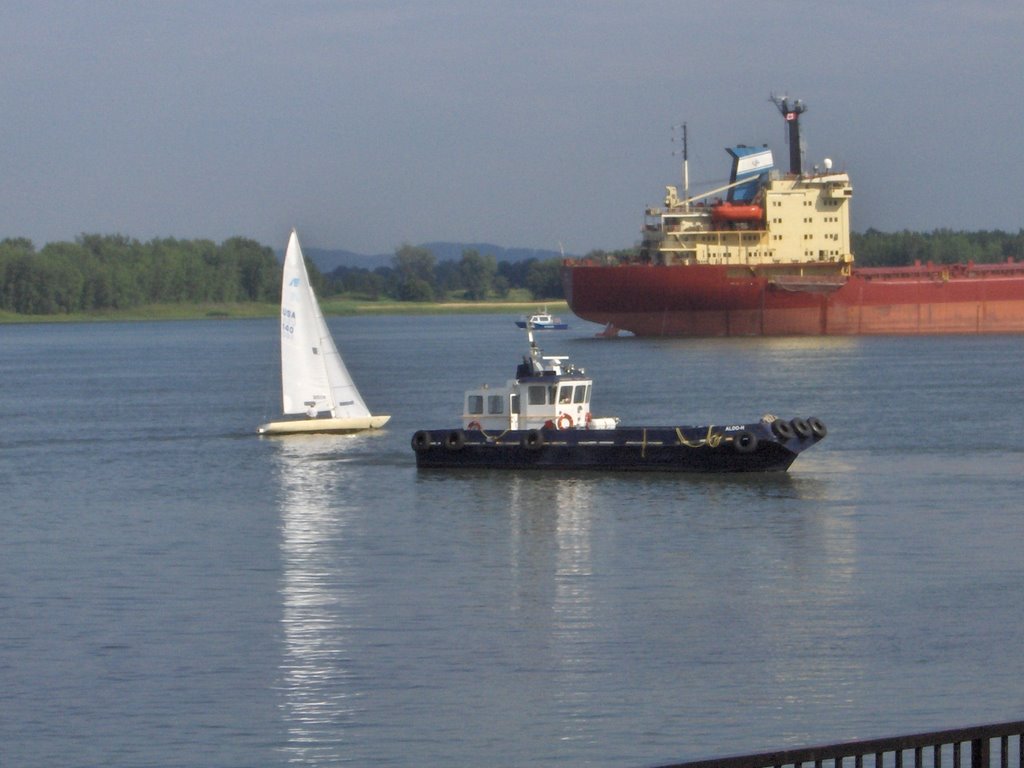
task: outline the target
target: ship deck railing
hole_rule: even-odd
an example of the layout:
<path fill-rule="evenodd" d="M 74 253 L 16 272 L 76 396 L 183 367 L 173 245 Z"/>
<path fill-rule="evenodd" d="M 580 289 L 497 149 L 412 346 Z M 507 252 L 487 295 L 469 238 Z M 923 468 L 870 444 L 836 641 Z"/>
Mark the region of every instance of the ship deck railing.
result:
<path fill-rule="evenodd" d="M 874 280 L 913 279 L 929 278 L 939 281 L 968 278 L 990 278 L 1002 276 L 1019 278 L 1024 275 L 1024 263 L 1008 258 L 1005 262 L 987 263 L 977 263 L 973 262 L 944 264 L 924 263 L 917 261 L 912 265 L 890 266 L 856 267 L 856 274 L 863 279 Z"/>
<path fill-rule="evenodd" d="M 859 741 L 855 741 L 661 765 L 657 768 L 1024 768 L 1024 721 L 1015 721 Z"/>

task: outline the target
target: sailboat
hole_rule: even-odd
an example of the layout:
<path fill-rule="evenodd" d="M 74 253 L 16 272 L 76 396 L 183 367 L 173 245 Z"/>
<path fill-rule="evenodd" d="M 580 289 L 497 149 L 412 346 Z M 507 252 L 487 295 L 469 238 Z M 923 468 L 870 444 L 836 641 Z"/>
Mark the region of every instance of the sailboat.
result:
<path fill-rule="evenodd" d="M 297 234 L 293 228 L 287 246 L 283 272 L 281 302 L 281 365 L 283 413 L 291 418 L 265 423 L 258 427 L 258 435 L 275 435 L 299 433 L 345 433 L 381 428 L 391 417 L 387 415 L 372 415 L 359 393 L 338 351 L 325 321 L 309 279 Z"/>

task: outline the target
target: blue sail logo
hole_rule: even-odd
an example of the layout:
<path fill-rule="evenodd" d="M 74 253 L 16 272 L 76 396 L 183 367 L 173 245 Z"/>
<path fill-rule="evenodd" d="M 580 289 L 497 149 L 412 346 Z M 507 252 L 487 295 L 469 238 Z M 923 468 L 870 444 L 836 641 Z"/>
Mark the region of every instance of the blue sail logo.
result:
<path fill-rule="evenodd" d="M 298 277 L 294 277 L 289 283 L 289 287 L 297 287 L 300 283 L 300 278 Z"/>

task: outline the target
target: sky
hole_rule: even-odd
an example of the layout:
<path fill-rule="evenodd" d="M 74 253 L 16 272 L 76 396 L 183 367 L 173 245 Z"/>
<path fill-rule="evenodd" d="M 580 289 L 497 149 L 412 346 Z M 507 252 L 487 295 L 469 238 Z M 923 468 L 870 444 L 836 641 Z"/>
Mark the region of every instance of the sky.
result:
<path fill-rule="evenodd" d="M 783 120 L 768 97 L 785 93 L 808 104 L 802 120 L 807 166 L 827 158 L 853 178 L 853 230 L 1024 229 L 1024 4 L 1020 0 L 884 1 L 769 0 L 613 2 L 609 0 L 333 0 L 140 0 L 136 2 L 4 0 L 0 16 L 0 237 L 29 237 L 37 247 L 86 234 L 123 234 L 140 240 L 249 237 L 280 250 L 295 226 L 305 246 L 386 255 L 404 244 L 446 241 L 583 252 L 627 248 L 638 242 L 644 207 L 661 204 L 666 184 L 681 185 L 680 123 L 688 123 L 690 189 L 711 188 L 729 176 L 728 145 L 770 145 L 780 166 L 789 164 Z"/>

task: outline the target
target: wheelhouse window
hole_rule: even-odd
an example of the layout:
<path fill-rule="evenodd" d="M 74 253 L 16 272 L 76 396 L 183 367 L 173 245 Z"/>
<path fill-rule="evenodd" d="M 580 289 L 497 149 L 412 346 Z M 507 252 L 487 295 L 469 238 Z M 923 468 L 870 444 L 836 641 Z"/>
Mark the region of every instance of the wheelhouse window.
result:
<path fill-rule="evenodd" d="M 572 401 L 576 404 L 586 403 L 589 399 L 587 394 L 589 387 L 588 385 L 580 384 L 575 386 L 574 400 Z"/>
<path fill-rule="evenodd" d="M 572 402 L 573 388 L 571 385 L 560 387 L 558 398 L 559 404 L 568 404 Z"/>
<path fill-rule="evenodd" d="M 528 397 L 530 405 L 544 405 L 547 401 L 547 397 L 546 392 L 547 388 L 543 385 L 531 385 L 528 389 Z"/>
<path fill-rule="evenodd" d="M 502 395 L 490 395 L 488 398 L 488 414 L 503 414 L 503 405 L 504 399 Z"/>
<path fill-rule="evenodd" d="M 469 395 L 467 398 L 467 413 L 474 415 L 479 415 L 483 414 L 483 395 Z"/>

